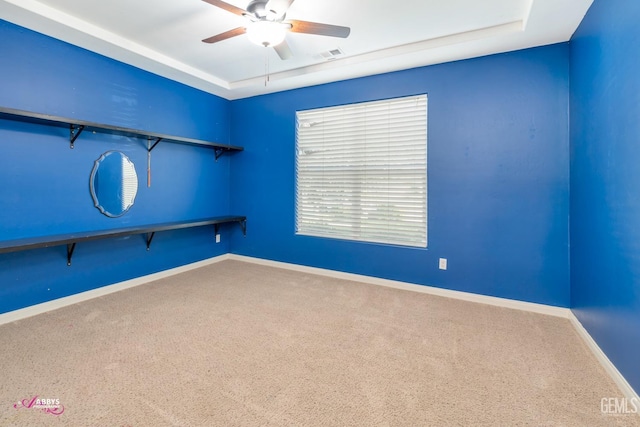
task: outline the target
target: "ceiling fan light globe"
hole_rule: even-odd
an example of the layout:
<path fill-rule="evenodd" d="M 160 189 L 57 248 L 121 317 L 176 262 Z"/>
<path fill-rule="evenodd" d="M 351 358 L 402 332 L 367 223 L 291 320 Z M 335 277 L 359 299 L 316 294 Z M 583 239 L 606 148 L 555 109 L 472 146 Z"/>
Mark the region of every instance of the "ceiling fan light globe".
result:
<path fill-rule="evenodd" d="M 256 22 L 252 22 L 247 28 L 247 35 L 250 41 L 255 44 L 260 46 L 271 47 L 276 46 L 283 42 L 286 34 L 286 27 L 277 22 L 265 21 L 258 21 Z"/>

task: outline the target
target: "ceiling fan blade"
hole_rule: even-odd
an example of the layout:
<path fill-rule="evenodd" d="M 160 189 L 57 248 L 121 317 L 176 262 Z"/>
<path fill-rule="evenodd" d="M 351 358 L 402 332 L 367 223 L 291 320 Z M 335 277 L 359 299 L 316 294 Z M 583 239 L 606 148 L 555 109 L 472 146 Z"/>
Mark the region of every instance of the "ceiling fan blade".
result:
<path fill-rule="evenodd" d="M 299 33 L 303 33 L 327 36 L 345 38 L 349 36 L 350 32 L 350 28 L 348 27 L 339 26 L 312 22 L 295 20 L 285 21 L 291 25 L 290 31 Z"/>
<path fill-rule="evenodd" d="M 220 0 L 202 0 L 212 5 L 225 10 L 232 13 L 241 16 L 243 16 L 248 13 L 244 10 Z"/>
<path fill-rule="evenodd" d="M 284 41 L 277 45 L 273 47 L 276 52 L 282 60 L 287 60 L 292 58 L 293 54 L 289 46 L 286 41 L 285 39 Z"/>
<path fill-rule="evenodd" d="M 284 16 L 292 4 L 296 0 L 269 0 L 266 6 L 266 10 L 270 11 L 274 11 L 278 17 Z"/>
<path fill-rule="evenodd" d="M 201 41 L 207 43 L 214 43 L 228 39 L 236 36 L 241 35 L 246 33 L 246 28 L 242 27 L 236 28 L 217 35 L 208 38 Z"/>

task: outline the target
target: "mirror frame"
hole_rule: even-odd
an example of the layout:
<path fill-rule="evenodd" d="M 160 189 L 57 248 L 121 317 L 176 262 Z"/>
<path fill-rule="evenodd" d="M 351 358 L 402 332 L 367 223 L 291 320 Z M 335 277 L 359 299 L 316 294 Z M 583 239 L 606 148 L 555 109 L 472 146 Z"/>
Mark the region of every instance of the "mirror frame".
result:
<path fill-rule="evenodd" d="M 135 166 L 128 156 L 122 152 L 115 150 L 109 150 L 111 151 L 104 152 L 94 163 L 90 176 L 90 190 L 94 205 L 103 214 L 108 217 L 113 218 L 120 217 L 127 213 L 134 204 L 138 189 L 138 182 L 137 173 L 135 173 Z M 95 188 L 94 182 L 101 164 L 107 157 L 114 154 L 120 155 L 124 162 L 128 163 L 131 167 L 135 174 L 136 186 L 136 192 L 134 193 L 130 203 L 125 207 L 121 213 L 115 214 L 106 210 L 101 204 Z"/>

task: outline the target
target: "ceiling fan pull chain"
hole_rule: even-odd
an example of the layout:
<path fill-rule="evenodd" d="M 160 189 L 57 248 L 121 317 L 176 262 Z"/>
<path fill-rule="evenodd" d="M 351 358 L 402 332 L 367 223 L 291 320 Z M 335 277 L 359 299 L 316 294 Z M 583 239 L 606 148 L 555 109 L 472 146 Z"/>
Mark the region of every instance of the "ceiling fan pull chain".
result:
<path fill-rule="evenodd" d="M 268 50 L 265 45 L 265 87 L 267 86 L 269 79 L 269 65 Z"/>

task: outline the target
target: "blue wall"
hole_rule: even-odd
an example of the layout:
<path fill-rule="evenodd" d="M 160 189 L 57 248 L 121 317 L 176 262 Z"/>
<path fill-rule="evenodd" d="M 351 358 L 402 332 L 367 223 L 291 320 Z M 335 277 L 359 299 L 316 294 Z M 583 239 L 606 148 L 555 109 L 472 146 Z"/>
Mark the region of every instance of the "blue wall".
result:
<path fill-rule="evenodd" d="M 230 213 L 229 157 L 222 157 L 216 164 L 213 149 L 162 143 L 152 153 L 152 188 L 146 188 L 146 150 L 142 140 L 87 133 L 81 135 L 72 151 L 69 147 L 68 130 L 4 120 L 0 120 L 0 240 L 193 219 Z M 225 143 L 229 142 L 230 102 L 0 20 L 0 106 Z M 77 244 L 71 268 L 66 266 L 66 246 L 0 255 L 0 313 L 192 262 L 229 252 L 229 238 L 223 233 L 223 243 L 215 245 L 212 227 L 158 233 L 148 253 L 142 235 Z M 103 216 L 93 205 L 89 190 L 89 176 L 95 160 L 107 150 L 122 150 L 135 164 L 140 184 L 135 204 L 125 216 L 114 219 Z"/>
<path fill-rule="evenodd" d="M 231 172 L 232 210 L 245 214 L 250 218 L 247 238 L 235 231 L 231 247 L 234 253 L 482 294 L 569 307 L 568 219 L 569 213 L 568 44 L 560 44 L 546 47 L 341 82 L 234 101 L 231 107 L 231 136 L 234 143 L 246 147 L 242 155 L 233 157 Z M 429 242 L 427 250 L 300 236 L 296 236 L 294 230 L 295 190 L 295 111 L 299 110 L 413 94 L 428 93 L 429 109 L 428 174 Z M 448 258 L 449 270 L 438 271 L 438 257 Z"/>
<path fill-rule="evenodd" d="M 640 248 L 640 110 L 640 57 L 637 50 L 640 45 L 640 2 L 633 0 L 596 0 L 571 42 L 571 306 L 575 314 L 611 360 L 636 390 L 640 389 Z"/>

